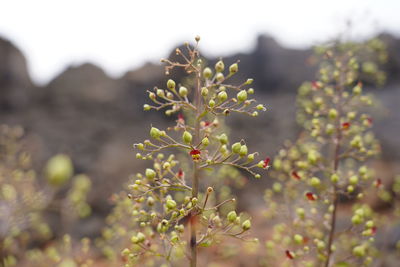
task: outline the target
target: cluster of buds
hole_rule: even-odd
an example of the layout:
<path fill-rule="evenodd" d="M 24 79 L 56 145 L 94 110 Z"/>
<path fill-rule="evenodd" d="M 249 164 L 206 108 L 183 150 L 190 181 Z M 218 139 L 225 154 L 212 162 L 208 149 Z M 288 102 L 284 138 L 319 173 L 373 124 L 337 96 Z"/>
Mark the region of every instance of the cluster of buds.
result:
<path fill-rule="evenodd" d="M 322 58 L 317 81 L 303 83 L 299 89 L 297 119 L 304 129 L 298 140 L 294 142 L 287 141 L 272 163 L 273 171 L 272 176 L 277 179 L 272 188 L 266 191 L 265 198 L 268 204 L 267 217 L 282 217 L 282 210 L 288 210 L 283 215 L 287 222 L 280 224 L 267 246 L 273 247 L 280 246 L 282 250 L 281 256 L 301 263 L 305 266 L 331 266 L 335 262 L 352 262 L 356 264 L 367 264 L 371 259 L 374 236 L 377 230 L 374 213 L 363 201 L 366 190 L 375 187 L 378 180 L 364 162 L 368 159 L 379 154 L 381 148 L 371 132 L 372 118 L 363 110 L 374 103 L 372 97 L 363 93 L 363 81 L 382 81 L 384 75 L 377 67 L 373 60 L 383 59 L 384 51 L 377 49 L 377 41 L 364 43 L 336 43 L 318 49 Z M 336 229 L 339 200 L 344 198 L 353 202 L 354 214 L 344 229 Z M 284 198 L 283 204 L 275 202 L 277 198 Z M 365 70 L 365 59 L 370 66 Z M 276 257 L 271 249 L 270 257 Z"/>

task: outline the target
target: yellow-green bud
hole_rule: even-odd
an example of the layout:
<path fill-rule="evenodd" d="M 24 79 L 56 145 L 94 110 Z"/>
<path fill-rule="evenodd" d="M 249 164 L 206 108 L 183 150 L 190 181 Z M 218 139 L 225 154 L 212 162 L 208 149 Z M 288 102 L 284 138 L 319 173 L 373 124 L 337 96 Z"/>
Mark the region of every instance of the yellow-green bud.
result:
<path fill-rule="evenodd" d="M 254 94 L 254 89 L 252 88 L 250 88 L 247 90 L 248 94 Z"/>
<path fill-rule="evenodd" d="M 305 210 L 302 208 L 297 208 L 296 211 L 297 215 L 302 219 L 304 219 L 305 215 Z"/>
<path fill-rule="evenodd" d="M 241 148 L 241 143 L 239 142 L 237 142 L 233 144 L 232 147 L 232 152 L 237 154 L 239 153 Z"/>
<path fill-rule="evenodd" d="M 219 101 L 223 102 L 227 100 L 228 96 L 226 92 L 225 91 L 221 91 L 220 93 L 219 91 L 217 98 L 218 96 Z"/>
<path fill-rule="evenodd" d="M 54 156 L 47 162 L 45 170 L 47 181 L 52 185 L 57 186 L 61 186 L 71 178 L 73 174 L 73 165 L 71 160 L 68 155 L 63 154 L 59 154 L 55 156 Z"/>
<path fill-rule="evenodd" d="M 155 100 L 156 99 L 156 95 L 152 92 L 149 92 L 149 97 L 151 100 Z"/>
<path fill-rule="evenodd" d="M 319 178 L 316 177 L 312 177 L 310 180 L 310 185 L 314 187 L 316 187 L 320 186 L 321 182 Z"/>
<path fill-rule="evenodd" d="M 247 157 L 248 162 L 249 161 L 253 161 L 255 157 L 255 155 L 253 152 L 251 155 L 250 153 Z"/>
<path fill-rule="evenodd" d="M 237 94 L 237 98 L 239 102 L 243 102 L 243 101 L 247 100 L 247 94 L 246 90 L 242 90 Z"/>
<path fill-rule="evenodd" d="M 215 102 L 212 98 L 209 102 L 209 105 L 212 109 L 215 105 Z"/>
<path fill-rule="evenodd" d="M 192 136 L 188 131 L 184 131 L 183 135 L 182 136 L 183 141 L 187 144 L 190 144 L 192 141 Z"/>
<path fill-rule="evenodd" d="M 204 139 L 203 137 L 201 144 L 202 142 L 202 145 L 206 147 L 207 146 L 209 145 L 209 140 L 206 136 Z"/>
<path fill-rule="evenodd" d="M 351 220 L 354 225 L 358 225 L 362 223 L 363 222 L 363 218 L 360 216 L 356 214 L 351 218 Z"/>
<path fill-rule="evenodd" d="M 203 76 L 208 79 L 209 78 L 213 77 L 212 76 L 212 70 L 208 67 L 206 67 L 203 71 Z"/>
<path fill-rule="evenodd" d="M 150 136 L 155 139 L 159 139 L 161 136 L 161 132 L 158 128 L 152 127 L 150 131 Z"/>
<path fill-rule="evenodd" d="M 366 222 L 366 226 L 367 228 L 371 228 L 374 227 L 374 221 L 370 220 Z"/>
<path fill-rule="evenodd" d="M 303 240 L 303 236 L 299 234 L 295 234 L 294 237 L 294 241 L 298 244 L 303 244 L 304 238 Z"/>
<path fill-rule="evenodd" d="M 218 82 L 222 82 L 225 78 L 223 74 L 224 73 L 217 73 L 216 78 L 216 79 Z"/>
<path fill-rule="evenodd" d="M 236 63 L 232 64 L 229 68 L 229 72 L 232 74 L 236 73 L 237 71 L 238 73 L 238 65 L 239 64 Z"/>
<path fill-rule="evenodd" d="M 221 72 L 224 71 L 225 66 L 222 60 L 218 61 L 215 65 L 215 68 L 217 72 Z"/>
<path fill-rule="evenodd" d="M 170 78 L 167 82 L 167 88 L 171 90 L 175 90 L 176 82 L 171 79 Z"/>
<path fill-rule="evenodd" d="M 227 218 L 229 222 L 235 222 L 237 218 L 237 215 L 235 211 L 232 211 L 227 214 Z"/>
<path fill-rule="evenodd" d="M 331 175 L 331 180 L 333 183 L 337 183 L 339 180 L 339 176 L 335 173 Z"/>
<path fill-rule="evenodd" d="M 227 144 L 228 142 L 228 138 L 226 134 L 224 133 L 218 136 L 218 140 L 219 140 L 221 144 Z"/>
<path fill-rule="evenodd" d="M 353 248 L 352 252 L 354 256 L 360 257 L 364 257 L 366 253 L 365 247 L 362 245 L 358 246 L 357 246 Z"/>
<path fill-rule="evenodd" d="M 330 109 L 328 114 L 329 118 L 334 119 L 338 116 L 338 113 L 336 109 Z"/>
<path fill-rule="evenodd" d="M 349 178 L 349 183 L 352 185 L 356 185 L 357 184 L 359 180 L 357 176 L 355 175 L 354 175 Z"/>
<path fill-rule="evenodd" d="M 181 86 L 179 89 L 179 95 L 183 97 L 186 97 L 188 93 L 188 91 L 186 87 Z"/>
<path fill-rule="evenodd" d="M 248 149 L 246 145 L 242 145 L 239 152 L 239 156 L 244 157 L 246 154 L 247 156 L 248 150 Z"/>
<path fill-rule="evenodd" d="M 261 104 L 260 104 L 256 106 L 257 109 L 263 111 L 265 110 L 265 107 Z"/>
<path fill-rule="evenodd" d="M 245 220 L 242 224 L 242 229 L 245 231 L 249 230 L 251 228 L 251 224 L 250 220 Z"/>
<path fill-rule="evenodd" d="M 356 95 L 360 95 L 362 93 L 362 89 L 361 84 L 357 84 L 353 89 L 353 94 Z"/>
<path fill-rule="evenodd" d="M 282 185 L 280 183 L 276 182 L 274 183 L 272 188 L 274 192 L 278 193 L 282 191 Z"/>
<path fill-rule="evenodd" d="M 166 202 L 166 207 L 169 209 L 174 209 L 176 206 L 177 205 L 175 201 L 171 199 L 168 199 Z"/>
<path fill-rule="evenodd" d="M 149 180 L 150 178 L 150 180 L 155 178 L 156 174 L 156 173 L 153 169 L 147 168 L 145 171 L 145 175 Z"/>
<path fill-rule="evenodd" d="M 153 206 L 155 202 L 154 197 L 153 199 L 150 195 L 147 199 L 147 205 L 152 206 Z"/>
<path fill-rule="evenodd" d="M 206 97 L 207 96 L 209 91 L 208 90 L 206 87 L 202 87 L 201 91 L 201 95 L 204 97 Z"/>
<path fill-rule="evenodd" d="M 249 85 L 253 83 L 254 79 L 250 78 L 248 78 L 245 83 L 245 85 Z"/>
<path fill-rule="evenodd" d="M 157 89 L 156 94 L 157 92 L 157 96 L 161 97 L 165 97 L 165 95 L 164 90 L 160 89 Z"/>
<path fill-rule="evenodd" d="M 151 109 L 151 106 L 147 104 L 144 104 L 143 107 L 144 111 L 147 111 Z"/>

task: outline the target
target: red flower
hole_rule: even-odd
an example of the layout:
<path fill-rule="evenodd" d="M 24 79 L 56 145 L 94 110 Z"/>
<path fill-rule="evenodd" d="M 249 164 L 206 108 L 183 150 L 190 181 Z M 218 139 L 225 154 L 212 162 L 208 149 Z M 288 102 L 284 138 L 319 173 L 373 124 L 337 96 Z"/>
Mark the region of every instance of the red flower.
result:
<path fill-rule="evenodd" d="M 342 123 L 342 128 L 345 130 L 347 130 L 350 126 L 351 125 L 350 122 L 346 122 Z"/>
<path fill-rule="evenodd" d="M 269 168 L 270 159 L 268 156 L 263 162 L 263 168 Z"/>
<path fill-rule="evenodd" d="M 194 149 L 192 150 L 191 150 L 189 154 L 191 155 L 193 160 L 196 161 L 200 159 L 200 154 L 201 154 L 200 150 Z"/>
<path fill-rule="evenodd" d="M 315 194 L 311 192 L 308 192 L 304 195 L 306 196 L 308 200 L 313 201 L 315 201 L 317 199 L 317 195 L 315 195 Z"/>
<path fill-rule="evenodd" d="M 184 124 L 185 122 L 184 117 L 180 112 L 178 115 L 178 123 Z"/>
<path fill-rule="evenodd" d="M 285 253 L 288 259 L 293 260 L 295 255 L 294 254 L 294 253 L 288 250 L 286 250 Z"/>
<path fill-rule="evenodd" d="M 367 120 L 370 126 L 371 124 L 372 126 L 373 120 L 371 117 L 368 117 Z"/>
<path fill-rule="evenodd" d="M 315 89 L 320 89 L 321 88 L 321 84 L 317 81 L 313 81 L 312 84 L 312 88 Z"/>
<path fill-rule="evenodd" d="M 205 127 L 207 127 L 211 125 L 211 122 L 207 121 L 204 122 Z"/>
<path fill-rule="evenodd" d="M 379 177 L 374 183 L 374 186 L 378 188 L 380 188 L 382 185 L 382 181 Z"/>
<path fill-rule="evenodd" d="M 291 173 L 293 177 L 294 178 L 298 180 L 302 179 L 301 178 L 296 171 L 292 171 L 292 173 Z"/>
<path fill-rule="evenodd" d="M 183 179 L 184 177 L 184 173 L 182 169 L 179 169 L 178 174 L 177 174 L 179 179 Z"/>
<path fill-rule="evenodd" d="M 371 233 L 374 235 L 375 235 L 377 231 L 377 227 L 375 226 L 374 225 L 371 229 Z"/>

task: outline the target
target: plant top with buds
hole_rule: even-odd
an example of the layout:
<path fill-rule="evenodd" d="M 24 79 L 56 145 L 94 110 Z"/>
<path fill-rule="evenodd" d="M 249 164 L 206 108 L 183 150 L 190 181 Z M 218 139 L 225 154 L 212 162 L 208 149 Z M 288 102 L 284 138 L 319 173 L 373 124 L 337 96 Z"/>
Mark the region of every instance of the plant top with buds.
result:
<path fill-rule="evenodd" d="M 244 140 L 230 141 L 228 135 L 221 130 L 220 123 L 222 118 L 235 113 L 256 116 L 266 108 L 262 105 L 256 105 L 256 100 L 251 97 L 254 91 L 250 86 L 254 79 L 248 79 L 237 85 L 230 84 L 228 80 L 239 71 L 239 61 L 227 67 L 221 59 L 212 67 L 206 67 L 197 46 L 200 38 L 196 37 L 195 48 L 185 43 L 186 52 L 176 48 L 176 53 L 180 58 L 181 62 L 162 59 L 167 75 L 177 68 L 183 69 L 192 82 L 179 83 L 171 79 L 167 80 L 165 88 L 155 88 L 147 93 L 153 104 L 144 104 L 144 110 L 164 110 L 167 116 L 176 116 L 176 125 L 165 130 L 158 129 L 155 125 L 150 128 L 150 139 L 136 145 L 138 159 L 151 160 L 153 165 L 137 175 L 137 179 L 129 186 L 130 190 L 129 197 L 134 204 L 133 213 L 140 228 L 131 238 L 131 245 L 125 248 L 122 253 L 127 266 L 134 266 L 139 262 L 143 262 L 149 255 L 154 264 L 161 262 L 169 263 L 183 257 L 187 258 L 191 266 L 197 266 L 197 251 L 199 247 L 206 247 L 218 242 L 223 235 L 246 240 L 246 234 L 251 227 L 251 220 L 239 214 L 232 208 L 222 215 L 221 211 L 224 206 L 234 203 L 236 199 L 228 198 L 216 204 L 214 185 L 219 183 L 207 174 L 214 169 L 228 166 L 246 171 L 258 179 L 262 175 L 255 170 L 267 170 L 269 159 L 254 162 L 259 153 L 250 151 Z M 184 153 L 189 161 L 181 160 L 169 151 Z"/>
<path fill-rule="evenodd" d="M 321 58 L 317 81 L 303 83 L 299 89 L 298 98 L 298 120 L 304 129 L 296 143 L 287 141 L 273 161 L 274 176 L 277 180 L 271 189 L 267 190 L 265 196 L 268 205 L 267 216 L 286 218 L 284 222 L 275 225 L 272 236 L 266 243 L 269 257 L 277 259 L 283 257 L 287 259 L 286 265 L 317 266 L 365 266 L 371 264 L 376 251 L 373 246 L 374 236 L 378 228 L 374 219 L 374 212 L 365 200 L 365 196 L 376 191 L 379 186 L 379 181 L 366 164 L 366 160 L 379 154 L 380 147 L 371 130 L 373 119 L 365 111 L 366 107 L 373 105 L 372 97 L 363 92 L 363 83 L 382 82 L 385 76 L 378 68 L 378 62 L 385 61 L 386 55 L 383 43 L 375 39 L 365 43 L 337 42 L 317 48 L 317 53 Z M 344 199 L 352 204 L 352 213 L 348 220 L 344 219 L 339 222 L 339 205 Z M 276 198 L 283 198 L 284 204 L 276 203 Z M 283 253 L 276 253 L 278 247 Z"/>

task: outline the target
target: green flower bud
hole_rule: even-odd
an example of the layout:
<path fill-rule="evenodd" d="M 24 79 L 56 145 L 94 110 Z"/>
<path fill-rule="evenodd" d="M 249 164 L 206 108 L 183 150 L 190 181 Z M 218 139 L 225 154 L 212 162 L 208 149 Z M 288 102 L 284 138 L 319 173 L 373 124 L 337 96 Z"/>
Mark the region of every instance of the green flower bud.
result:
<path fill-rule="evenodd" d="M 367 228 L 371 228 L 374 227 L 374 221 L 370 220 L 366 222 L 366 226 Z"/>
<path fill-rule="evenodd" d="M 145 171 L 145 176 L 149 179 L 151 180 L 155 178 L 156 174 L 156 173 L 153 169 L 147 168 Z"/>
<path fill-rule="evenodd" d="M 293 240 L 294 238 L 294 241 L 298 244 L 303 244 L 303 242 L 304 240 L 302 235 L 296 234 L 295 233 Z"/>
<path fill-rule="evenodd" d="M 215 65 L 215 68 L 217 72 L 221 72 L 224 71 L 225 66 L 222 60 L 218 61 Z"/>
<path fill-rule="evenodd" d="M 250 88 L 247 90 L 248 94 L 254 94 L 254 89 L 252 88 Z"/>
<path fill-rule="evenodd" d="M 253 83 L 254 79 L 250 78 L 248 78 L 244 84 L 247 85 L 249 85 Z"/>
<path fill-rule="evenodd" d="M 204 97 L 206 97 L 207 96 L 209 91 L 208 90 L 206 87 L 202 87 L 201 91 L 201 95 Z"/>
<path fill-rule="evenodd" d="M 314 187 L 319 187 L 321 183 L 320 179 L 316 177 L 312 177 L 310 180 L 310 185 Z"/>
<path fill-rule="evenodd" d="M 162 135 L 161 132 L 158 128 L 152 127 L 150 131 L 150 136 L 155 139 L 159 139 L 161 136 Z"/>
<path fill-rule="evenodd" d="M 215 105 L 215 102 L 212 98 L 209 102 L 209 105 L 212 109 Z"/>
<path fill-rule="evenodd" d="M 156 94 L 157 92 L 157 96 L 161 97 L 165 97 L 165 95 L 164 90 L 160 89 L 157 89 Z"/>
<path fill-rule="evenodd" d="M 257 110 L 264 111 L 265 111 L 265 107 L 261 104 L 260 104 L 256 106 Z"/>
<path fill-rule="evenodd" d="M 229 72 L 232 74 L 236 73 L 237 71 L 238 73 L 238 65 L 239 64 L 236 63 L 232 64 L 229 68 Z"/>
<path fill-rule="evenodd" d="M 181 86 L 179 89 L 179 95 L 183 97 L 186 97 L 188 95 L 188 91 L 186 87 Z"/>
<path fill-rule="evenodd" d="M 152 206 L 153 206 L 155 202 L 154 197 L 153 199 L 150 195 L 147 199 L 147 205 Z"/>
<path fill-rule="evenodd" d="M 357 176 L 355 175 L 351 176 L 349 179 L 349 183 L 352 185 L 357 185 L 357 184 L 359 180 Z"/>
<path fill-rule="evenodd" d="M 228 142 L 228 138 L 226 134 L 224 133 L 218 136 L 218 140 L 219 140 L 221 144 L 227 144 Z"/>
<path fill-rule="evenodd" d="M 237 98 L 239 102 L 243 102 L 243 101 L 247 100 L 247 94 L 246 90 L 242 90 L 237 94 Z"/>
<path fill-rule="evenodd" d="M 224 91 L 220 91 L 222 92 L 219 92 L 217 96 L 220 102 L 223 102 L 227 100 L 228 96 L 226 92 Z"/>
<path fill-rule="evenodd" d="M 354 256 L 360 257 L 364 257 L 366 253 L 366 250 L 364 246 L 362 245 L 358 246 L 357 246 L 353 248 L 352 252 Z"/>
<path fill-rule="evenodd" d="M 236 221 L 237 217 L 237 215 L 235 211 L 232 211 L 228 213 L 227 216 L 228 221 L 232 223 Z"/>
<path fill-rule="evenodd" d="M 249 154 L 247 157 L 247 160 L 250 162 L 254 160 L 255 156 L 255 153 L 251 153 L 253 154 Z"/>
<path fill-rule="evenodd" d="M 327 124 L 326 127 L 326 133 L 329 135 L 333 134 L 335 130 L 335 129 L 334 125 L 330 124 Z"/>
<path fill-rule="evenodd" d="M 166 202 L 166 206 L 168 209 L 172 209 L 176 208 L 177 204 L 174 200 L 170 199 L 169 198 Z"/>
<path fill-rule="evenodd" d="M 225 78 L 223 74 L 221 73 L 217 73 L 216 78 L 216 79 L 218 82 L 222 82 Z"/>
<path fill-rule="evenodd" d="M 242 229 L 245 231 L 249 230 L 251 228 L 251 224 L 250 220 L 245 220 L 242 224 Z"/>
<path fill-rule="evenodd" d="M 331 180 L 333 183 L 337 183 L 339 180 L 339 176 L 335 173 L 331 175 Z"/>
<path fill-rule="evenodd" d="M 174 98 L 173 94 L 171 92 L 167 92 L 167 98 L 171 100 Z"/>
<path fill-rule="evenodd" d="M 272 188 L 274 192 L 278 193 L 282 191 L 282 184 L 281 184 L 277 182 L 274 183 Z"/>
<path fill-rule="evenodd" d="M 203 76 L 208 79 L 212 77 L 212 70 L 208 67 L 206 67 L 203 71 Z"/>
<path fill-rule="evenodd" d="M 73 173 L 73 165 L 71 160 L 68 155 L 63 154 L 59 154 L 57 155 L 52 157 L 47 163 L 45 168 L 46 178 L 49 183 L 50 184 L 54 186 L 60 186 L 64 184 L 72 177 Z"/>
<path fill-rule="evenodd" d="M 351 220 L 354 225 L 358 225 L 362 223 L 363 222 L 363 218 L 357 214 L 355 214 L 351 219 Z"/>
<path fill-rule="evenodd" d="M 187 144 L 190 144 L 192 141 L 192 134 L 191 136 L 190 132 L 186 131 L 185 130 L 182 136 L 183 141 Z"/>
<path fill-rule="evenodd" d="M 155 100 L 156 99 L 156 95 L 152 92 L 149 92 L 149 97 L 151 100 Z"/>
<path fill-rule="evenodd" d="M 209 140 L 206 136 L 204 139 L 203 137 L 201 144 L 202 142 L 203 146 L 207 147 L 209 144 Z"/>
<path fill-rule="evenodd" d="M 144 111 L 147 111 L 151 109 L 151 106 L 147 104 L 144 104 L 143 107 Z"/>
<path fill-rule="evenodd" d="M 246 145 L 242 145 L 239 152 L 239 156 L 243 157 L 247 155 L 248 151 L 248 149 Z"/>
<path fill-rule="evenodd" d="M 338 115 L 338 113 L 336 109 L 330 109 L 328 115 L 330 119 L 335 119 Z"/>
<path fill-rule="evenodd" d="M 302 219 L 304 219 L 305 215 L 305 210 L 302 208 L 297 208 L 296 211 L 297 215 Z"/>
<path fill-rule="evenodd" d="M 175 90 L 176 85 L 175 81 L 174 81 L 171 79 L 170 78 L 167 82 L 167 88 L 171 90 Z"/>
<path fill-rule="evenodd" d="M 240 152 L 241 144 L 240 142 L 237 142 L 233 144 L 232 147 L 232 152 L 236 154 L 238 154 Z"/>
<path fill-rule="evenodd" d="M 308 153 L 307 158 L 308 156 L 308 162 L 311 164 L 316 164 L 316 161 L 317 163 L 319 157 L 318 152 L 314 150 L 310 150 Z"/>
<path fill-rule="evenodd" d="M 261 177 L 261 175 L 260 174 L 256 174 L 253 176 L 257 179 L 260 179 Z"/>

